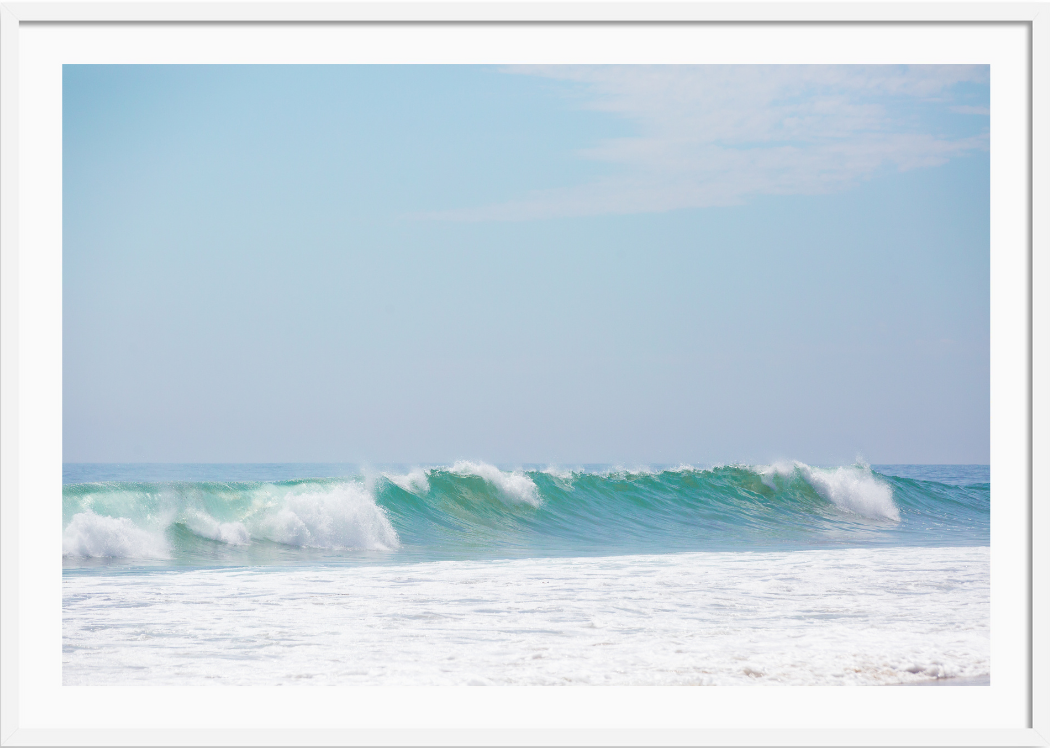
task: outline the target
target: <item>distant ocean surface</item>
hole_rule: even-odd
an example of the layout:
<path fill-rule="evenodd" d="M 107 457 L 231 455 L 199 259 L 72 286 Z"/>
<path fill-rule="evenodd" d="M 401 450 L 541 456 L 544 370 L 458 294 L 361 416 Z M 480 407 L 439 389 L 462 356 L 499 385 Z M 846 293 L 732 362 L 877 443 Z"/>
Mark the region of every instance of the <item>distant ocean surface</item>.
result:
<path fill-rule="evenodd" d="M 459 461 L 453 465 L 365 468 L 349 465 L 65 464 L 63 479 L 64 682 L 68 684 L 319 683 L 360 684 L 879 684 L 988 674 L 990 478 L 988 465 L 857 465 L 818 467 L 791 461 L 772 465 L 509 467 Z"/>

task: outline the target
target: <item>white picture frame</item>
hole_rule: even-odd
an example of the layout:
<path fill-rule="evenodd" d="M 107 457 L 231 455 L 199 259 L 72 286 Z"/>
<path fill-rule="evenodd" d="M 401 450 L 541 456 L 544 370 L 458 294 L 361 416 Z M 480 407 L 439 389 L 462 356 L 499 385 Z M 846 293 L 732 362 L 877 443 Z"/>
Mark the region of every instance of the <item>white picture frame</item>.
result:
<path fill-rule="evenodd" d="M 0 585 L 0 723 L 0 745 L 141 745 L 452 744 L 963 745 L 1050 745 L 1050 521 L 1050 480 L 1044 472 L 1050 454 L 1046 381 L 1050 381 L 1050 109 L 1050 3 L 676 3 L 232 2 L 16 2 L 0 4 L 0 413 Z M 34 131 L 26 102 L 37 93 L 36 80 L 26 76 L 24 35 L 34 29 L 85 24 L 121 24 L 124 33 L 158 25 L 208 25 L 219 36 L 264 24 L 279 37 L 282 28 L 330 23 L 378 24 L 375 28 L 407 28 L 424 24 L 662 24 L 731 24 L 753 29 L 778 24 L 834 24 L 908 27 L 920 35 L 938 25 L 1016 24 L 1027 29 L 1029 44 L 1028 173 L 1014 178 L 1027 201 L 1028 225 L 1012 227 L 1028 237 L 1027 287 L 1011 279 L 1016 302 L 1028 307 L 1027 330 L 1017 330 L 1015 344 L 1028 347 L 1028 361 L 1013 361 L 1015 381 L 1028 383 L 1012 393 L 1019 416 L 1000 427 L 1011 431 L 1016 462 L 1027 467 L 1012 483 L 1026 527 L 1010 528 L 1021 544 L 1013 550 L 1027 561 L 1027 578 L 1014 580 L 1028 595 L 1027 610 L 1018 610 L 1029 641 L 1017 643 L 1028 652 L 1027 675 L 1015 692 L 1026 694 L 1027 723 L 1004 727 L 954 726 L 912 719 L 908 726 L 883 727 L 877 714 L 864 726 L 841 725 L 829 707 L 827 721 L 783 727 L 688 724 L 630 726 L 614 719 L 625 704 L 599 689 L 572 689 L 576 707 L 591 718 L 584 722 L 523 717 L 503 726 L 492 715 L 515 714 L 512 699 L 536 709 L 552 708 L 562 695 L 534 697 L 523 689 L 446 690 L 436 704 L 450 716 L 397 720 L 386 701 L 355 692 L 380 717 L 356 727 L 353 716 L 318 723 L 307 716 L 253 728 L 215 712 L 192 720 L 173 711 L 170 720 L 152 725 L 136 719 L 136 703 L 179 698 L 178 689 L 102 689 L 116 701 L 124 700 L 125 722 L 70 726 L 56 706 L 43 703 L 33 683 L 38 664 L 29 653 L 55 626 L 40 624 L 39 612 L 61 619 L 61 606 L 34 585 L 40 571 L 27 562 L 35 521 L 31 502 L 45 501 L 54 487 L 33 482 L 42 448 L 61 444 L 61 418 L 37 417 L 37 403 L 54 391 L 55 371 L 44 377 L 37 362 L 54 359 L 55 323 L 61 336 L 60 267 L 39 261 L 28 205 L 55 197 L 46 174 L 21 168 Z M 983 695 L 981 689 L 899 689 L 944 708 L 965 710 Z M 226 706 L 247 715 L 266 712 L 252 702 L 254 691 L 266 691 L 265 704 L 276 703 L 274 689 L 234 689 Z M 37 293 L 36 274 L 59 273 L 58 312 L 53 291 Z M 683 696 L 655 689 L 645 698 L 681 707 Z M 778 700 L 777 689 L 749 689 L 759 704 Z M 397 694 L 424 703 L 431 697 L 422 689 L 405 689 Z M 236 62 L 243 51 L 235 42 L 226 48 L 226 61 Z M 809 688 L 813 699 L 831 698 L 826 688 Z M 1014 350 L 997 346 L 993 327 L 993 373 L 997 354 Z M 447 708 L 458 700 L 470 701 L 470 711 Z M 870 698 L 864 688 L 842 698 Z M 603 726 L 595 715 L 603 715 L 620 726 Z"/>

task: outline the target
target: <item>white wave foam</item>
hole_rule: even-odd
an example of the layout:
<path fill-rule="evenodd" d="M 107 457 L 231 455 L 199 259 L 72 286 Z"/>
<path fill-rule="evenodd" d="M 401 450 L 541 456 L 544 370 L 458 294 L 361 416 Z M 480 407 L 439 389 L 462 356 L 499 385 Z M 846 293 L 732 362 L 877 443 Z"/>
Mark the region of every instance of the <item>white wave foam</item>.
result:
<path fill-rule="evenodd" d="M 829 469 L 815 468 L 800 462 L 779 462 L 769 466 L 760 466 L 755 469 L 767 486 L 777 489 L 775 478 L 789 479 L 798 474 L 823 498 L 842 510 L 870 518 L 900 521 L 899 511 L 893 500 L 892 488 L 875 477 L 866 465 L 859 464 L 854 466 Z"/>
<path fill-rule="evenodd" d="M 526 503 L 536 507 L 540 506 L 541 500 L 537 487 L 530 477 L 520 470 L 511 472 L 502 471 L 496 467 L 485 463 L 464 461 L 458 461 L 451 467 L 450 472 L 462 476 L 475 476 L 481 478 L 496 488 L 502 497 L 511 501 Z"/>
<path fill-rule="evenodd" d="M 555 465 L 550 465 L 541 472 L 561 481 L 570 482 L 579 475 L 583 475 L 585 471 L 582 468 L 576 469 L 562 467 Z"/>
<path fill-rule="evenodd" d="M 407 475 L 399 475 L 383 473 L 385 478 L 407 492 L 415 494 L 421 494 L 429 492 L 430 488 L 427 472 L 421 468 L 413 468 Z"/>
<path fill-rule="evenodd" d="M 363 485 L 352 483 L 344 483 L 333 486 L 311 488 L 300 492 L 284 494 L 276 501 L 269 501 L 250 523 L 253 535 L 288 545 L 317 548 L 375 550 L 391 550 L 400 546 L 399 539 L 384 510 L 376 504 L 374 498 Z"/>
<path fill-rule="evenodd" d="M 152 575 L 75 574 L 63 577 L 63 680 L 65 685 L 343 685 L 462 685 L 475 681 L 514 686 L 570 685 L 857 686 L 919 682 L 938 677 L 989 674 L 989 548 L 921 547 L 772 552 L 716 552 L 577 558 L 447 561 L 405 565 L 363 565 L 352 570 L 352 605 L 346 568 L 188 570 L 166 576 L 162 596 Z M 189 608 L 196 614 L 194 626 L 172 626 Z M 395 611 L 397 625 L 378 625 Z M 237 600 L 237 615 L 230 615 L 231 599 Z"/>
<path fill-rule="evenodd" d="M 665 474 L 706 473 L 722 465 L 716 465 L 708 467 L 700 467 L 686 463 L 680 463 L 674 467 L 664 467 L 638 466 L 629 468 L 618 465 L 594 473 L 602 477 L 623 479 L 644 476 L 657 476 Z"/>
<path fill-rule="evenodd" d="M 631 468 L 627 468 L 621 465 L 618 465 L 598 471 L 596 475 L 605 478 L 613 478 L 622 479 L 641 476 L 645 475 L 649 476 L 657 474 L 659 471 L 655 470 L 648 466 L 639 466 Z"/>
<path fill-rule="evenodd" d="M 903 669 L 906 673 L 923 676 L 929 679 L 941 679 L 957 677 L 965 673 L 959 667 L 944 663 L 938 660 L 927 663 L 917 663 Z"/>
<path fill-rule="evenodd" d="M 246 545 L 250 543 L 251 537 L 246 527 L 240 522 L 221 523 L 206 513 L 196 512 L 185 517 L 184 521 L 187 527 L 196 535 L 232 545 Z"/>
<path fill-rule="evenodd" d="M 169 558 L 168 544 L 162 533 L 154 533 L 137 526 L 129 519 L 98 515 L 89 510 L 75 515 L 63 532 L 63 555 L 93 558 Z"/>

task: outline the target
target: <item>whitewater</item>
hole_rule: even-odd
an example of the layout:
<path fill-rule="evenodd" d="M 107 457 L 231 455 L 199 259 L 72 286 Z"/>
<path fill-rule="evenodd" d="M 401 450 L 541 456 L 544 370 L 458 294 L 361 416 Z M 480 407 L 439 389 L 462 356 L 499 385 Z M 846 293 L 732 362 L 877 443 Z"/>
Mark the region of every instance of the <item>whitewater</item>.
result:
<path fill-rule="evenodd" d="M 549 685 L 877 685 L 989 676 L 989 479 L 987 466 L 812 466 L 793 461 L 769 465 L 513 467 L 463 461 L 447 465 L 368 469 L 341 465 L 65 465 L 63 493 L 63 682 L 68 685 L 138 684 Z"/>

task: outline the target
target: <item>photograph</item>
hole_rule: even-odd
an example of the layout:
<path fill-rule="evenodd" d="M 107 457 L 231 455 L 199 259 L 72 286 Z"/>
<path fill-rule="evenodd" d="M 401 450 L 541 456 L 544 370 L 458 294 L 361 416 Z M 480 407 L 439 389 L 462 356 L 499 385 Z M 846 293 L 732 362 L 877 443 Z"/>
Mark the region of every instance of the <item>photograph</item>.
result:
<path fill-rule="evenodd" d="M 65 64 L 61 66 L 61 513 L 43 527 L 61 537 L 62 686 L 991 686 L 991 65 L 614 64 Z"/>

